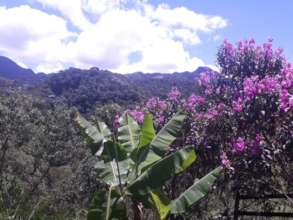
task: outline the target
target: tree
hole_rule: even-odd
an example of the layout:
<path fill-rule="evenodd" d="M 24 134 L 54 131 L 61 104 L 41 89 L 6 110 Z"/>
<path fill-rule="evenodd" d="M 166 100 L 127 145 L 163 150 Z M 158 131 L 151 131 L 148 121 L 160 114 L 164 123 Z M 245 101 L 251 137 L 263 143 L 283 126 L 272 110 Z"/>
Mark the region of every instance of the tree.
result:
<path fill-rule="evenodd" d="M 160 219 L 164 219 L 170 214 L 183 213 L 192 205 L 197 202 L 207 194 L 215 180 L 220 175 L 222 168 L 218 167 L 201 179 L 197 181 L 178 197 L 172 200 L 169 199 L 164 192 L 164 184 L 178 174 L 184 171 L 195 161 L 196 157 L 195 152 L 192 146 L 185 146 L 181 149 L 170 154 L 166 155 L 168 148 L 176 138 L 176 134 L 180 131 L 183 122 L 186 116 L 179 112 L 173 116 L 169 122 L 156 134 L 153 124 L 153 120 L 151 114 L 147 114 L 144 118 L 142 128 L 127 112 L 121 119 L 117 132 L 112 133 L 104 123 L 98 122 L 95 127 L 80 115 L 77 117 L 77 121 L 86 135 L 88 143 L 92 150 L 92 153 L 99 157 L 100 161 L 96 165 L 98 176 L 106 185 L 105 190 L 101 190 L 96 193 L 93 209 L 88 213 L 88 219 L 127 219 L 127 202 L 129 197 L 132 204 L 134 215 L 134 219 L 140 219 L 142 214 L 141 206 L 150 207 L 156 210 Z"/>

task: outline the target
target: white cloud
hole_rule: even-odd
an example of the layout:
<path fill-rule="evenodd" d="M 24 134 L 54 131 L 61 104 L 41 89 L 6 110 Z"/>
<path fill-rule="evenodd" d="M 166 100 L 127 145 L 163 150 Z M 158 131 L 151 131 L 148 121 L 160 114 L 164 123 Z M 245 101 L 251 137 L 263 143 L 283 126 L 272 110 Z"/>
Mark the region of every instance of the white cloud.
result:
<path fill-rule="evenodd" d="M 228 22 L 219 16 L 209 16 L 196 13 L 184 7 L 171 8 L 167 5 L 160 5 L 156 7 L 144 0 L 36 0 L 44 6 L 44 10 L 39 10 L 26 6 L 11 8 L 0 7 L 0 52 L 19 60 L 28 66 L 32 66 L 39 71 L 49 72 L 58 70 L 70 65 L 75 67 L 86 68 L 94 66 L 119 72 L 134 72 L 138 71 L 153 72 L 160 72 L 191 71 L 202 65 L 206 65 L 201 59 L 191 56 L 187 47 L 201 43 L 199 33 L 206 33 L 214 37 L 213 31 L 225 27 Z M 46 13 L 47 7 L 57 11 L 62 17 Z M 132 53 L 138 53 L 142 56 L 134 62 L 129 58 Z M 77 28 L 74 34 L 68 30 L 68 23 Z"/>
<path fill-rule="evenodd" d="M 49 7 L 57 10 L 75 26 L 80 29 L 84 30 L 90 27 L 91 23 L 87 20 L 83 13 L 82 8 L 83 5 L 81 0 L 35 0 L 41 3 L 44 7 Z"/>
<path fill-rule="evenodd" d="M 37 10 L 25 5 L 13 8 L 0 7 L 0 52 L 4 55 L 8 56 L 23 63 L 27 66 L 31 66 L 35 67 L 40 64 L 45 63 L 56 63 L 63 59 L 66 52 L 66 46 L 63 41 L 75 35 L 68 31 L 66 25 L 67 22 L 63 19 L 54 15 L 50 15 L 44 12 Z"/>
<path fill-rule="evenodd" d="M 151 18 L 156 19 L 161 23 L 159 24 L 175 28 L 179 26 L 180 27 L 189 29 L 195 32 L 201 31 L 206 32 L 211 32 L 212 30 L 225 27 L 227 24 L 226 20 L 218 16 L 209 16 L 201 14 L 196 13 L 184 7 L 179 7 L 172 9 L 167 4 L 162 4 L 157 7 L 150 15 Z"/>

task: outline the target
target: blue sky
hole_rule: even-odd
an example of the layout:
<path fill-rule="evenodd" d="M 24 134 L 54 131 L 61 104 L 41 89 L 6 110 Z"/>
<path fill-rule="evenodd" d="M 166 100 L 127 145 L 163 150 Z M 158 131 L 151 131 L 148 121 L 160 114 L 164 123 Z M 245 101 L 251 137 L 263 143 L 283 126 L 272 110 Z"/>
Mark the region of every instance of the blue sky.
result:
<path fill-rule="evenodd" d="M 167 1 L 151 0 L 146 1 L 134 0 L 0 0 L 0 54 L 10 57 L 22 65 L 40 71 L 49 73 L 73 66 L 83 68 L 94 66 L 122 73 L 139 71 L 150 72 L 160 72 L 191 71 L 202 65 L 215 66 L 217 49 L 222 41 L 226 38 L 233 42 L 253 37 L 258 43 L 262 43 L 269 37 L 274 38 L 274 46 L 285 48 L 285 53 L 289 60 L 293 61 L 293 24 L 293 0 L 276 1 L 254 0 L 171 0 Z"/>
<path fill-rule="evenodd" d="M 272 37 L 274 40 L 274 45 L 277 47 L 281 47 L 285 49 L 285 53 L 289 60 L 293 62 L 293 1 L 289 0 L 282 0 L 278 1 L 272 0 L 222 0 L 218 1 L 214 0 L 172 0 L 168 3 L 173 7 L 177 7 L 183 5 L 194 11 L 206 14 L 218 15 L 228 20 L 228 26 L 221 31 L 221 36 L 226 38 L 233 42 L 235 42 L 241 39 L 245 39 L 253 37 L 259 43 L 266 41 L 268 37 Z M 203 55 L 210 63 L 214 58 L 216 49 L 219 43 L 202 45 L 197 50 L 199 55 Z M 162 1 L 152 0 L 152 4 L 158 4 Z M 208 52 L 208 54 L 204 54 L 205 48 Z"/>

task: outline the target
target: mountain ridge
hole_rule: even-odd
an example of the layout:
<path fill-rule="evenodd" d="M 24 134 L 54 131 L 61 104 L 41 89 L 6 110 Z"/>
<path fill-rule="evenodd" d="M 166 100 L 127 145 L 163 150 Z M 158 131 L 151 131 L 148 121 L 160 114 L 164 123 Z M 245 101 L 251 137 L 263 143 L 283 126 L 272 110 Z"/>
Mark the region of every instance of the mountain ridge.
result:
<path fill-rule="evenodd" d="M 196 70 L 192 72 L 158 73 L 144 73 L 140 72 L 127 74 L 114 73 L 110 71 L 93 67 L 89 69 L 70 68 L 51 74 L 35 73 L 31 70 L 22 68 L 8 58 L 0 58 L 6 62 L 0 62 L 0 77 L 14 81 L 27 92 L 36 96 L 42 97 L 50 101 L 61 101 L 72 107 L 77 107 L 80 112 L 85 113 L 90 113 L 94 111 L 97 105 L 102 105 L 115 103 L 124 106 L 129 106 L 138 104 L 153 96 L 165 98 L 168 93 L 173 87 L 177 87 L 182 92 L 182 96 L 186 96 L 191 93 L 196 91 L 197 87 L 196 80 L 202 72 L 213 71 L 207 67 L 200 67 Z"/>

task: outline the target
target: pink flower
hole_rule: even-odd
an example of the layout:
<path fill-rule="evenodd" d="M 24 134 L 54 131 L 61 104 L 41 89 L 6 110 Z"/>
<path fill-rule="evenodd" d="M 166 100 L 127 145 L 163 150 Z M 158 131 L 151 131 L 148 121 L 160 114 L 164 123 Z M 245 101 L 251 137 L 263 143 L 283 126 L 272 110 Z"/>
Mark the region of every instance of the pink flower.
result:
<path fill-rule="evenodd" d="M 144 113 L 141 111 L 137 109 L 130 111 L 130 115 L 134 118 L 134 120 L 140 123 L 143 123 L 144 119 Z"/>
<path fill-rule="evenodd" d="M 251 46 L 255 44 L 255 40 L 252 38 L 251 38 L 248 43 L 250 46 Z"/>
<path fill-rule="evenodd" d="M 237 153 L 241 153 L 245 150 L 246 146 L 245 147 L 245 142 L 244 138 L 240 137 L 238 139 L 232 142 L 233 151 Z"/>
<path fill-rule="evenodd" d="M 155 97 L 152 97 L 147 101 L 146 106 L 148 109 L 154 109 L 158 106 L 157 105 L 158 100 L 157 99 L 159 98 Z"/>
<path fill-rule="evenodd" d="M 170 100 L 174 101 L 178 101 L 178 97 L 179 98 L 181 94 L 179 90 L 177 89 L 179 88 L 173 87 L 171 91 L 169 92 L 168 96 Z"/>
<path fill-rule="evenodd" d="M 217 73 L 213 72 L 204 72 L 206 73 L 201 73 L 199 78 L 198 83 L 201 86 L 210 86 L 211 81 L 215 79 L 217 77 Z"/>
<path fill-rule="evenodd" d="M 219 115 L 219 113 L 216 107 L 211 107 L 213 108 L 208 109 L 207 113 L 205 115 L 206 118 L 210 120 L 213 119 Z"/>
<path fill-rule="evenodd" d="M 293 109 L 293 95 L 292 95 L 287 91 L 289 90 L 284 89 L 282 90 L 281 90 L 279 95 L 280 109 L 284 111 L 284 112 L 288 112 L 291 109 Z"/>
<path fill-rule="evenodd" d="M 245 97 L 249 99 L 253 98 L 257 95 L 258 91 L 257 84 L 258 76 L 253 76 L 249 78 L 246 78 L 243 83 L 243 88 Z"/>
<path fill-rule="evenodd" d="M 228 158 L 225 152 L 223 152 L 220 157 L 222 166 L 230 170 L 234 170 L 235 169 L 231 166 L 231 162 Z"/>
<path fill-rule="evenodd" d="M 146 103 L 146 107 L 151 110 L 158 110 L 162 111 L 166 110 L 168 106 L 166 101 L 162 100 L 161 100 L 157 97 L 153 97 L 149 99 Z"/>
<path fill-rule="evenodd" d="M 202 104 L 206 101 L 205 100 L 203 97 L 195 95 L 196 94 L 193 94 L 189 96 L 184 105 L 186 106 L 184 107 L 188 110 L 186 111 L 193 111 L 195 106 L 200 105 L 198 104 Z"/>
<path fill-rule="evenodd" d="M 160 114 L 156 116 L 155 121 L 157 125 L 163 125 L 165 123 L 165 119 L 166 120 L 164 115 Z"/>
<path fill-rule="evenodd" d="M 274 92 L 278 89 L 279 85 L 279 83 L 277 79 L 273 77 L 266 76 L 266 77 L 259 82 L 258 87 L 259 88 L 259 92 L 263 92 L 268 93 L 270 94 Z"/>
<path fill-rule="evenodd" d="M 158 108 L 163 111 L 167 109 L 168 106 L 166 101 L 158 100 Z"/>
<path fill-rule="evenodd" d="M 234 112 L 238 113 L 242 112 L 243 108 L 243 102 L 242 98 L 238 98 L 237 100 L 232 102 L 232 108 Z"/>

